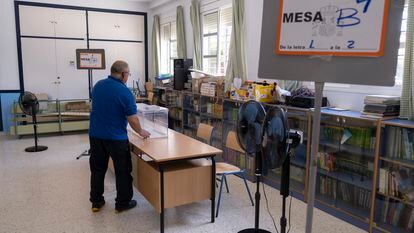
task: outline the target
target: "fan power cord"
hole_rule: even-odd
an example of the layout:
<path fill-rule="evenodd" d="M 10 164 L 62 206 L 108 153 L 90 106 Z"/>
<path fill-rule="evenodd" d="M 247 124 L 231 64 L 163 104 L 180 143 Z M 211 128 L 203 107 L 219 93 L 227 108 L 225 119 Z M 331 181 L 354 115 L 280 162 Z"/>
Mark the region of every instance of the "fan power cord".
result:
<path fill-rule="evenodd" d="M 265 185 L 263 182 L 262 185 L 264 196 L 266 201 L 266 205 L 267 211 L 272 220 L 274 227 L 277 233 L 279 233 L 274 217 L 271 213 L 269 206 L 269 203 L 268 198 L 266 192 Z M 292 200 L 293 198 L 291 194 L 290 197 L 289 203 L 288 218 L 288 228 L 287 233 L 289 233 L 291 229 L 291 214 Z"/>
<path fill-rule="evenodd" d="M 268 198 L 267 197 L 265 186 L 264 181 L 262 184 L 264 196 L 266 201 L 266 205 L 267 211 L 272 220 L 274 227 L 277 233 L 279 233 L 278 229 L 277 228 L 275 220 L 273 216 L 270 211 Z"/>

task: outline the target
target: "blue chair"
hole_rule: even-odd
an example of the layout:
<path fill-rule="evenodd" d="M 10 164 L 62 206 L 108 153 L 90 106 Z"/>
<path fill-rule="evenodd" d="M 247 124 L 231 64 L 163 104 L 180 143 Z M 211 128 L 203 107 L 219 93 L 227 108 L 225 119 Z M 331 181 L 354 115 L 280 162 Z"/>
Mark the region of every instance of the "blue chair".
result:
<path fill-rule="evenodd" d="M 246 175 L 246 169 L 244 168 L 242 169 L 236 166 L 223 162 L 217 162 L 216 165 L 216 175 L 219 176 L 220 186 L 217 205 L 216 212 L 216 217 L 218 217 L 219 209 L 220 205 L 223 186 L 224 182 L 226 186 L 227 193 L 229 193 L 229 190 L 227 182 L 226 176 L 230 175 L 234 175 L 238 176 L 243 179 L 245 186 L 251 202 L 251 205 L 254 206 L 253 200 L 248 186 L 246 180 L 245 173 Z M 236 136 L 235 132 L 231 131 L 227 134 L 226 143 L 226 148 L 245 155 L 244 157 L 245 163 L 245 167 L 247 166 L 247 156 L 244 151 L 239 145 Z"/>

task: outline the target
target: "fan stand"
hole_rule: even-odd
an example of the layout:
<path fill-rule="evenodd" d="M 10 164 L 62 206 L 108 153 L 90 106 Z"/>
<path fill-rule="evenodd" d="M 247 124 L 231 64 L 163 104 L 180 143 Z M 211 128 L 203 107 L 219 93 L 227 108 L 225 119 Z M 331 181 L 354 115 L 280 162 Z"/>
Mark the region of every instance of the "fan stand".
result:
<path fill-rule="evenodd" d="M 261 149 L 259 144 L 259 149 L 256 150 L 255 157 L 255 171 L 256 183 L 255 204 L 255 228 L 244 229 L 244 230 L 239 231 L 239 233 L 270 233 L 269 231 L 265 230 L 259 228 L 260 212 L 260 202 L 261 196 L 260 191 L 260 187 L 262 175 L 262 154 Z"/>
<path fill-rule="evenodd" d="M 282 215 L 280 219 L 281 233 L 286 233 L 287 220 L 286 217 L 286 200 L 289 196 L 290 175 L 290 156 L 288 153 L 288 155 L 283 163 L 282 167 L 281 182 L 280 193 L 282 196 Z"/>
<path fill-rule="evenodd" d="M 37 120 L 36 116 L 35 107 L 32 107 L 32 119 L 33 123 L 34 133 L 35 146 L 29 147 L 28 147 L 24 150 L 27 152 L 39 152 L 47 150 L 49 148 L 46 146 L 38 145 L 37 125 Z"/>

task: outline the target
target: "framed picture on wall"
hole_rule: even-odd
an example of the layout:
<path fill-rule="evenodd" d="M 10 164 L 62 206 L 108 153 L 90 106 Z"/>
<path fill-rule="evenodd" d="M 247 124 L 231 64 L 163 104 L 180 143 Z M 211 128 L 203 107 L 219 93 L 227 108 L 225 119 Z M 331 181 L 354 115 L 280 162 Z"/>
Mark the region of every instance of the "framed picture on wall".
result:
<path fill-rule="evenodd" d="M 105 50 L 103 49 L 77 49 L 76 52 L 77 65 L 77 69 L 106 69 L 105 56 Z"/>

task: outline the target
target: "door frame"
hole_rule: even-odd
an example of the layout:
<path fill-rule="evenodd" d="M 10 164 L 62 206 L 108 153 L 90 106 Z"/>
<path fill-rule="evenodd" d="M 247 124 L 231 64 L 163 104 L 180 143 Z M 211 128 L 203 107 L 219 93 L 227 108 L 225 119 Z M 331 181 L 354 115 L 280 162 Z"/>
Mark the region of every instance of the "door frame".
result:
<path fill-rule="evenodd" d="M 149 72 L 148 67 L 149 63 L 148 58 L 148 25 L 147 12 L 141 12 L 122 10 L 109 9 L 86 7 L 54 4 L 20 1 L 15 1 L 14 4 L 15 10 L 16 32 L 17 45 L 18 59 L 19 81 L 20 88 L 19 92 L 24 92 L 25 89 L 24 85 L 23 62 L 21 40 L 22 37 L 20 28 L 20 17 L 19 6 L 23 5 L 26 6 L 32 6 L 53 8 L 75 10 L 79 10 L 86 11 L 86 35 L 87 47 L 89 50 L 89 27 L 88 12 L 92 11 L 97 12 L 113 13 L 122 14 L 140 15 L 144 16 L 144 35 L 145 41 L 133 41 L 138 43 L 144 43 L 145 63 L 145 79 L 147 83 L 149 77 L 148 76 Z M 84 40 L 84 38 L 65 38 L 53 37 L 48 39 Z M 89 94 L 91 89 L 91 72 L 88 72 L 89 86 Z M 132 42 L 132 41 L 114 40 L 109 40 L 116 42 Z"/>

